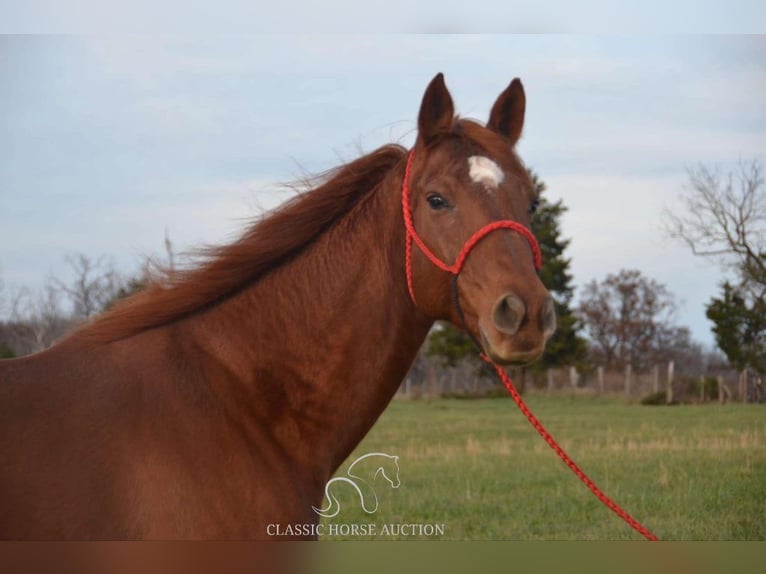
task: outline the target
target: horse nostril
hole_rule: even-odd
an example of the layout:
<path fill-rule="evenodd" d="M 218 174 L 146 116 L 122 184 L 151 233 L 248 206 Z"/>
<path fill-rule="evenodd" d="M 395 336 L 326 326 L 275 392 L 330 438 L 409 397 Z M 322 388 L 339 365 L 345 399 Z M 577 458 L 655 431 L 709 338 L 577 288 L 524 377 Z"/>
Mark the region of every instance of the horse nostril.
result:
<path fill-rule="evenodd" d="M 514 335 L 518 330 L 527 311 L 523 302 L 519 297 L 512 293 L 508 293 L 500 298 L 493 308 L 492 317 L 493 324 L 498 331 L 508 335 Z"/>
<path fill-rule="evenodd" d="M 555 307 L 553 298 L 549 295 L 541 309 L 541 323 L 544 335 L 546 338 L 552 336 L 556 329 L 557 324 Z"/>

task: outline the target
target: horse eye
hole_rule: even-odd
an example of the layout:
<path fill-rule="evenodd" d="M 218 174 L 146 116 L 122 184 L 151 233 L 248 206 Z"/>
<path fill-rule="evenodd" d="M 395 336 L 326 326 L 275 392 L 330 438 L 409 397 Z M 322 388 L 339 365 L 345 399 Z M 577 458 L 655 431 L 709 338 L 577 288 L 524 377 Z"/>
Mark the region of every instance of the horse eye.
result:
<path fill-rule="evenodd" d="M 540 199 L 536 198 L 531 201 L 529 208 L 529 212 L 530 214 L 534 214 L 537 210 L 539 206 L 539 200 Z"/>
<path fill-rule="evenodd" d="M 449 202 L 442 196 L 436 193 L 431 193 L 426 198 L 429 205 L 432 209 L 437 210 L 445 209 L 451 206 L 450 205 Z"/>

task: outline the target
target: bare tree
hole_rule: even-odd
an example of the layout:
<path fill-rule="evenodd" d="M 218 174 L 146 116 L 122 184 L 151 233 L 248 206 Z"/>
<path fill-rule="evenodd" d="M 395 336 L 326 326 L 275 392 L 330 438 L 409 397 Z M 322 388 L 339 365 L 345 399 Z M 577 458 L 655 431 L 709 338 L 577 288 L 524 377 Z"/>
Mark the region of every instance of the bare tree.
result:
<path fill-rule="evenodd" d="M 123 285 L 123 279 L 114 269 L 112 264 L 102 257 L 95 260 L 79 252 L 79 254 L 68 256 L 66 260 L 74 275 L 74 279 L 68 284 L 54 278 L 54 283 L 58 289 L 68 297 L 72 305 L 73 317 L 77 319 L 86 319 L 102 311 L 110 301 L 113 301 Z"/>
<path fill-rule="evenodd" d="M 17 355 L 23 355 L 43 350 L 49 347 L 71 327 L 72 321 L 63 313 L 60 303 L 60 292 L 50 280 L 38 293 L 34 293 L 25 287 L 16 291 L 10 295 L 10 320 L 5 326 L 6 336 L 9 345 Z"/>
<path fill-rule="evenodd" d="M 600 283 L 594 280 L 584 286 L 577 314 L 592 344 L 595 355 L 594 360 L 608 367 L 621 368 L 630 365 L 638 371 L 650 367 L 660 356 L 663 347 L 667 342 L 678 338 L 678 328 L 673 325 L 672 319 L 676 309 L 675 299 L 665 286 L 644 276 L 637 270 L 622 270 L 616 274 L 610 274 Z"/>
<path fill-rule="evenodd" d="M 104 311 L 117 300 L 141 289 L 149 279 L 152 261 L 147 258 L 139 275 L 132 278 L 125 277 L 116 271 L 111 261 L 103 257 L 95 259 L 81 253 L 65 257 L 71 272 L 71 278 L 68 282 L 51 276 L 42 289 L 35 293 L 27 288 L 3 290 L 0 282 L 0 320 L 7 319 L 4 323 L 0 321 L 0 340 L 17 355 L 24 355 L 45 349 L 78 323 Z M 175 265 L 172 244 L 166 233 L 165 246 L 170 269 Z"/>
<path fill-rule="evenodd" d="M 740 161 L 735 170 L 722 174 L 719 170 L 703 165 L 688 170 L 688 184 L 680 197 L 682 210 L 666 209 L 664 215 L 664 228 L 668 235 L 687 244 L 695 255 L 715 258 L 725 265 L 735 268 L 742 276 L 743 282 L 756 284 L 762 288 L 766 288 L 766 192 L 761 164 L 758 160 Z"/>

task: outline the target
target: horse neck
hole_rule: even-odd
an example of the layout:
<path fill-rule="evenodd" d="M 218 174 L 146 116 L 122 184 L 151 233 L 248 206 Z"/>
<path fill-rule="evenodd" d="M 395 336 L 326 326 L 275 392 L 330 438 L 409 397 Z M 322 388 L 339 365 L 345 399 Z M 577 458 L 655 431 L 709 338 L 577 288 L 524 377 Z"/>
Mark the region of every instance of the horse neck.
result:
<path fill-rule="evenodd" d="M 407 291 L 404 264 L 404 233 L 400 209 L 400 175 L 390 174 L 379 189 L 365 198 L 344 218 L 294 260 L 282 266 L 246 290 L 203 315 L 194 331 L 197 341 L 212 352 L 230 375 L 220 380 L 218 393 L 229 402 L 229 408 L 258 428 L 266 424 L 284 451 L 322 485 L 365 435 L 391 400 L 412 362 L 432 323 L 414 310 Z"/>

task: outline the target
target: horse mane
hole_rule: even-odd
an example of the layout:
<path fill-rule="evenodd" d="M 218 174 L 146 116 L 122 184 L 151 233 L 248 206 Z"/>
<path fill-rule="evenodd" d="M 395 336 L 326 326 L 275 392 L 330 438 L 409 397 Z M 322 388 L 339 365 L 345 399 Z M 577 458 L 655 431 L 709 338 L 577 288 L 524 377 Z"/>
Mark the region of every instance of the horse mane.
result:
<path fill-rule="evenodd" d="M 117 303 L 113 308 L 98 316 L 78 331 L 80 337 L 96 342 L 113 341 L 168 324 L 210 307 L 234 295 L 263 276 L 292 259 L 352 210 L 362 199 L 377 189 L 387 173 L 405 158 L 406 151 L 402 146 L 390 144 L 329 171 L 314 180 L 317 184 L 311 189 L 294 197 L 259 219 L 234 243 L 200 250 L 201 261 L 189 269 L 164 272 L 139 292 Z"/>

